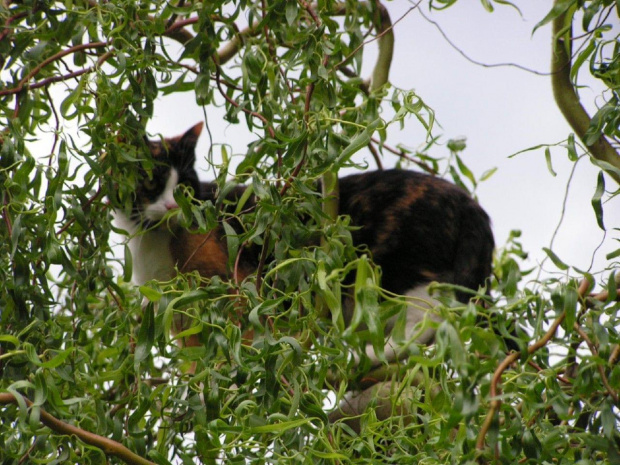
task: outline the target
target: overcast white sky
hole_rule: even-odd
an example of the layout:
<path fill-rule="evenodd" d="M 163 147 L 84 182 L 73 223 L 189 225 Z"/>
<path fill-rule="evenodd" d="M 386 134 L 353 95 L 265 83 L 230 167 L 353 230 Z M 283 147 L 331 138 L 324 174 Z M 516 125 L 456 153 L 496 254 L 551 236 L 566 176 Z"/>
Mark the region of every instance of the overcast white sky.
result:
<path fill-rule="evenodd" d="M 497 244 L 503 245 L 511 229 L 523 230 L 522 241 L 534 264 L 545 257 L 542 247 L 547 247 L 560 218 L 567 180 L 573 166 L 562 147 L 552 149 L 553 167 L 557 174 L 554 178 L 547 169 L 543 149 L 525 153 L 513 158 L 508 157 L 521 150 L 541 144 L 554 144 L 565 140 L 571 131 L 553 101 L 549 76 L 541 76 L 512 67 L 487 68 L 473 64 L 461 56 L 442 36 L 439 31 L 416 11 L 412 11 L 395 26 L 396 45 L 390 80 L 397 87 L 415 90 L 435 111 L 440 126 L 435 133 L 443 135 L 443 141 L 462 136 L 467 137 L 467 148 L 463 155 L 466 162 L 478 176 L 489 168 L 498 167 L 496 174 L 478 188 L 479 200 L 492 217 Z M 522 18 L 515 9 L 498 5 L 494 13 L 488 13 L 478 1 L 461 1 L 447 10 L 426 15 L 431 17 L 457 46 L 471 58 L 487 64 L 514 63 L 545 73 L 549 71 L 551 26 L 545 26 L 532 35 L 535 24 L 543 18 L 551 7 L 551 1 L 521 2 Z M 595 190 L 597 171 L 586 158 L 579 163 L 571 184 L 565 218 L 554 245 L 554 251 L 567 263 L 583 269 L 589 269 L 592 255 L 604 235 L 597 226 L 590 202 Z M 160 99 L 149 131 L 170 135 L 181 133 L 203 117 L 202 109 L 195 104 L 193 94 L 187 92 L 172 104 L 170 98 Z M 230 126 L 210 110 L 208 119 L 215 141 L 231 144 L 235 153 L 244 153 L 249 139 L 242 125 Z M 606 254 L 620 247 L 618 240 L 619 200 L 605 207 L 605 222 L 608 230 L 607 239 L 596 255 L 595 272 L 603 267 Z M 392 130 L 388 142 L 393 145 L 402 143 L 410 147 L 418 147 L 424 144 L 424 131 L 413 118 L 402 132 Z M 387 3 L 393 22 L 404 15 L 413 4 L 400 0 Z M 581 93 L 593 102 L 600 89 L 583 88 Z M 207 138 L 203 135 L 199 148 L 199 156 L 208 150 Z M 372 67 L 373 45 L 368 47 L 366 62 Z M 385 167 L 394 166 L 396 158 L 384 160 Z M 612 180 L 607 179 L 608 190 L 615 188 Z M 447 149 L 435 148 L 434 153 L 447 153 Z M 544 267 L 553 272 L 553 265 L 548 261 Z M 202 177 L 209 178 L 204 162 Z M 170 108 L 184 108 L 181 113 Z"/>

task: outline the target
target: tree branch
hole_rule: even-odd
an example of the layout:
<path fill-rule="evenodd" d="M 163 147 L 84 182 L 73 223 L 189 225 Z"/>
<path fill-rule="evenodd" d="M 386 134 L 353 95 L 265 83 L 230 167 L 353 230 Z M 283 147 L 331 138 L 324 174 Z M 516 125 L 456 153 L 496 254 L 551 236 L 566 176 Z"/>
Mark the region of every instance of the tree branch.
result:
<path fill-rule="evenodd" d="M 43 424 L 57 433 L 65 435 L 73 435 L 85 443 L 96 447 L 102 450 L 106 455 L 116 457 L 128 464 L 145 465 L 155 465 L 154 463 L 137 455 L 120 443 L 110 439 L 84 430 L 75 426 L 66 423 L 56 418 L 42 409 L 40 409 L 40 419 Z M 0 393 L 0 405 L 5 404 L 17 404 L 18 402 L 15 396 L 10 393 Z M 28 408 L 34 404 L 30 400 L 22 396 Z"/>
<path fill-rule="evenodd" d="M 378 56 L 371 78 L 369 88 L 371 92 L 380 88 L 388 82 L 390 69 L 393 56 L 394 40 L 394 35 L 391 20 L 388 11 L 381 2 L 377 0 L 376 2 L 378 19 L 377 17 L 375 21 L 375 26 L 377 30 L 378 48 Z"/>
<path fill-rule="evenodd" d="M 582 105 L 570 79 L 571 69 L 572 20 L 567 24 L 567 15 L 563 13 L 553 20 L 552 35 L 552 42 L 551 75 L 553 92 L 557 105 L 571 127 L 587 148 L 594 159 L 607 163 L 620 170 L 620 156 L 602 134 L 591 146 L 586 144 L 585 137 L 590 125 L 591 119 Z M 620 174 L 614 171 L 603 168 L 616 182 L 620 185 Z M 556 5 L 561 0 L 554 0 Z"/>

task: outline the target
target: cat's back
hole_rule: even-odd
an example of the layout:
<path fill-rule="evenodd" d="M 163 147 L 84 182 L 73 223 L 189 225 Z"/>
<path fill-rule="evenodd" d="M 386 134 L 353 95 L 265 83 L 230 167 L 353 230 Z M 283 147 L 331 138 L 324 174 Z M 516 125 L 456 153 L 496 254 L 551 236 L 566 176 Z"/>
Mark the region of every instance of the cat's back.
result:
<path fill-rule="evenodd" d="M 463 189 L 441 178 L 417 172 L 393 169 L 393 170 L 375 171 L 343 177 L 339 180 L 340 198 L 340 213 L 351 216 L 353 224 L 360 228 L 353 232 L 354 241 L 359 244 L 366 244 L 372 252 L 375 262 L 383 267 L 384 280 L 394 292 L 402 293 L 410 287 L 412 282 L 438 281 L 451 282 L 475 288 L 482 284 L 491 271 L 491 262 L 494 243 L 489 217 L 476 201 Z"/>

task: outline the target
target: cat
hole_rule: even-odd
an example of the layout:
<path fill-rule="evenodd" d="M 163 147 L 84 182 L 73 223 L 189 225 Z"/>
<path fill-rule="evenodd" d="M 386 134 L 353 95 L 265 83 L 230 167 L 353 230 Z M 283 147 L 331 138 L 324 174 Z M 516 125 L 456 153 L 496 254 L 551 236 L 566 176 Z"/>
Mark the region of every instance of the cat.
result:
<path fill-rule="evenodd" d="M 374 263 L 382 268 L 381 286 L 387 291 L 408 297 L 417 303 L 407 309 L 405 341 L 416 335 L 416 342 L 423 344 L 431 343 L 435 334 L 431 328 L 417 335 L 418 323 L 427 318 L 440 321 L 431 310 L 438 302 L 427 293 L 428 283 L 435 281 L 453 284 L 476 291 L 484 285 L 491 272 L 494 243 L 489 217 L 477 202 L 463 189 L 438 177 L 411 171 L 392 169 L 351 175 L 339 178 L 339 215 L 349 215 L 353 226 L 352 237 L 355 244 L 368 246 Z M 181 271 L 197 271 L 203 276 L 229 278 L 227 249 L 223 229 L 219 227 L 206 235 L 192 234 L 164 220 L 165 214 L 177 207 L 173 193 L 178 185 L 190 186 L 196 199 L 217 201 L 217 184 L 200 182 L 194 167 L 196 159 L 195 148 L 203 127 L 201 123 L 194 126 L 181 136 L 147 143 L 156 164 L 151 177 L 142 172 L 143 179 L 136 188 L 133 208 L 129 213 L 117 209 L 114 214 L 117 227 L 127 232 L 133 261 L 133 281 L 140 286 L 150 280 L 168 281 L 175 275 L 175 266 Z M 243 280 L 255 271 L 257 257 L 246 257 L 238 267 L 236 279 Z M 391 337 L 386 340 L 385 358 L 391 362 L 405 354 Z M 366 352 L 373 366 L 382 362 L 369 343 Z M 227 197 L 231 199 L 240 198 L 245 186 L 238 186 Z M 470 294 L 457 290 L 455 298 L 466 303 Z M 385 328 L 390 331 L 397 318 L 393 317 Z M 350 319 L 350 310 L 345 319 Z"/>

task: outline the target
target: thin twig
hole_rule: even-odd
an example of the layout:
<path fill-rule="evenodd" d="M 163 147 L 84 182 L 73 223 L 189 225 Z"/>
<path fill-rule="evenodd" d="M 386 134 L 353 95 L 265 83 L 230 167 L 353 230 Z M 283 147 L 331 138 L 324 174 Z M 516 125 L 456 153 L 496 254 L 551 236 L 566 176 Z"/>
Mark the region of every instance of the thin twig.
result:
<path fill-rule="evenodd" d="M 428 173 L 434 175 L 438 175 L 438 172 L 430 167 L 424 163 L 409 156 L 402 150 L 394 148 L 382 142 L 375 137 L 371 137 L 371 142 L 378 144 L 381 148 L 386 150 L 394 154 L 415 164 L 423 170 Z"/>
<path fill-rule="evenodd" d="M 490 64 L 481 62 L 474 59 L 469 56 L 454 43 L 447 35 L 439 24 L 429 18 L 423 13 L 422 9 L 418 9 L 418 13 L 429 23 L 433 25 L 440 33 L 449 45 L 469 62 L 478 66 L 487 68 L 504 67 L 513 67 L 536 75 L 545 76 L 551 75 L 550 73 L 537 71 L 515 63 L 498 63 Z"/>
<path fill-rule="evenodd" d="M 265 117 L 259 113 L 248 109 L 243 107 L 228 96 L 221 86 L 220 73 L 220 66 L 216 64 L 216 82 L 218 89 L 225 100 L 236 108 L 238 108 L 245 113 L 260 120 L 265 126 L 265 130 L 267 130 L 270 136 L 275 139 L 275 132 Z"/>
<path fill-rule="evenodd" d="M 575 133 L 586 145 L 591 155 L 594 159 L 610 164 L 616 168 L 620 168 L 620 156 L 602 133 L 591 145 L 586 144 L 586 136 L 591 123 L 591 118 L 581 103 L 571 80 L 572 60 L 571 52 L 572 40 L 572 18 L 569 19 L 570 24 L 566 24 L 567 16 L 565 12 L 555 18 L 552 23 L 552 40 L 551 79 L 553 94 L 559 109 Z M 614 169 L 605 169 L 604 171 L 620 185 L 620 175 Z M 554 7 L 558 4 L 560 0 L 554 0 Z"/>
<path fill-rule="evenodd" d="M 368 144 L 368 148 L 372 155 L 374 159 L 377 166 L 378 170 L 382 170 L 384 169 L 381 161 L 380 155 L 378 151 L 372 141 Z"/>

